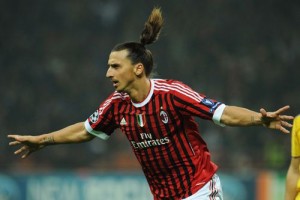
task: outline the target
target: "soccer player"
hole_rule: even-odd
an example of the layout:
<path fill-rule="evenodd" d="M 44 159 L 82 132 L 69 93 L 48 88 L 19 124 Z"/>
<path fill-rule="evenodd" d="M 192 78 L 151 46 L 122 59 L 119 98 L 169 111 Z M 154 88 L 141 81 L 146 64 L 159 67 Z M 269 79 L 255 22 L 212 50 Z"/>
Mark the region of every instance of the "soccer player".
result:
<path fill-rule="evenodd" d="M 300 192 L 299 194 L 300 188 L 300 173 L 299 169 L 300 165 L 300 115 L 298 115 L 294 120 L 292 131 L 291 140 L 291 160 L 289 168 L 287 174 L 286 181 L 285 200 L 300 200 Z"/>
<path fill-rule="evenodd" d="M 211 121 L 222 126 L 264 126 L 271 129 L 276 129 L 286 134 L 292 126 L 288 121 L 294 117 L 282 114 L 290 108 L 286 105 L 274 112 L 266 112 L 265 108 L 257 112 L 241 107 L 227 105 L 196 92 L 188 86 L 181 82 L 175 80 L 155 79 L 150 78 L 153 65 L 152 53 L 145 47 L 157 40 L 163 24 L 162 14 L 160 8 L 154 8 L 145 25 L 140 37 L 140 42 L 126 42 L 115 46 L 109 56 L 106 77 L 110 79 L 115 90 L 86 121 L 77 123 L 57 131 L 35 136 L 8 135 L 12 140 L 9 145 L 22 145 L 14 154 L 22 154 L 22 158 L 26 158 L 29 154 L 46 146 L 65 143 L 74 143 L 88 141 L 98 137 L 102 139 L 107 139 L 111 136 L 115 129 L 119 128 L 126 135 L 147 179 L 151 191 L 155 200 L 169 199 L 173 200 L 214 199 L 223 199 L 221 184 L 217 174 L 217 165 L 211 161 L 210 154 L 205 142 L 201 137 L 194 116 Z"/>

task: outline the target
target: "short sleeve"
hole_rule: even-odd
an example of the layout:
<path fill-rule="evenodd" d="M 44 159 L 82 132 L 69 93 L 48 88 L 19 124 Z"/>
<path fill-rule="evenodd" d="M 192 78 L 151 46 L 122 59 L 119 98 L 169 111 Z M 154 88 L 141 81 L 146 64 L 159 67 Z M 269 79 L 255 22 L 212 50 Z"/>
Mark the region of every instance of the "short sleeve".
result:
<path fill-rule="evenodd" d="M 91 126 L 88 119 L 87 119 L 84 124 L 87 131 L 91 134 L 104 140 L 106 140 L 111 136 L 101 131 L 94 130 Z"/>
<path fill-rule="evenodd" d="M 180 82 L 175 82 L 173 83 L 172 84 L 174 89 L 172 91 L 173 96 L 175 104 L 179 111 L 184 115 L 190 115 L 199 117 L 203 119 L 210 120 L 211 120 L 216 124 L 221 125 L 219 126 L 224 126 L 224 125 L 220 123 L 220 121 L 225 105 L 222 103 L 214 99 L 210 98 L 203 94 L 201 94 L 195 91 L 186 85 Z"/>
<path fill-rule="evenodd" d="M 107 140 L 117 127 L 114 120 L 114 118 L 113 111 L 114 107 L 112 96 L 112 94 L 110 97 L 106 99 L 103 103 L 101 103 L 99 107 L 85 122 L 85 127 L 88 132 L 93 135 L 102 139 L 103 139 Z"/>

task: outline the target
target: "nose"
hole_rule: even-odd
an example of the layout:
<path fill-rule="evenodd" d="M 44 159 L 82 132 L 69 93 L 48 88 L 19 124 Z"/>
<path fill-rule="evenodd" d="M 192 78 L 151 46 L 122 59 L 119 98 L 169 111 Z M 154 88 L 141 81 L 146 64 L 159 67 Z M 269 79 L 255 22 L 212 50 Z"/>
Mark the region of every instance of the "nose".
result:
<path fill-rule="evenodd" d="M 107 70 L 106 75 L 107 78 L 111 78 L 112 76 L 111 68 L 110 66 Z"/>

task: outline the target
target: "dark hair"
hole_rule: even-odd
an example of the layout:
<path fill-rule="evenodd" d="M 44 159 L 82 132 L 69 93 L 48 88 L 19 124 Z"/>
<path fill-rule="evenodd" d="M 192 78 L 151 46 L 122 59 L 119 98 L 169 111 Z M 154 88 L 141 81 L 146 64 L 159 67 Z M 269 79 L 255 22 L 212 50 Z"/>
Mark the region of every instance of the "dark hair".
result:
<path fill-rule="evenodd" d="M 116 45 L 112 50 L 113 51 L 119 51 L 126 50 L 128 51 L 128 55 L 127 57 L 131 60 L 132 64 L 142 63 L 144 65 L 145 69 L 146 76 L 149 77 L 152 71 L 153 67 L 153 59 L 151 51 L 149 50 L 145 47 L 146 45 L 154 43 L 159 37 L 160 32 L 163 24 L 163 20 L 162 15 L 160 8 L 154 8 L 144 26 L 144 28 L 140 36 L 140 42 L 127 42 L 120 44 Z"/>

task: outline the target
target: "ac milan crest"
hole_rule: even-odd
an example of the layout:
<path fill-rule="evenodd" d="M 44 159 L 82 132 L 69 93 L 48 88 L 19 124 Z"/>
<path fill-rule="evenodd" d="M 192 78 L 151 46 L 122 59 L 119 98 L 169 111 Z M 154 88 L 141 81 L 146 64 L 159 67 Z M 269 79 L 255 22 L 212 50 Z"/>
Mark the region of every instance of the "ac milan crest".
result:
<path fill-rule="evenodd" d="M 167 113 L 163 110 L 160 111 L 160 116 L 163 123 L 166 124 L 168 123 L 168 117 Z"/>

